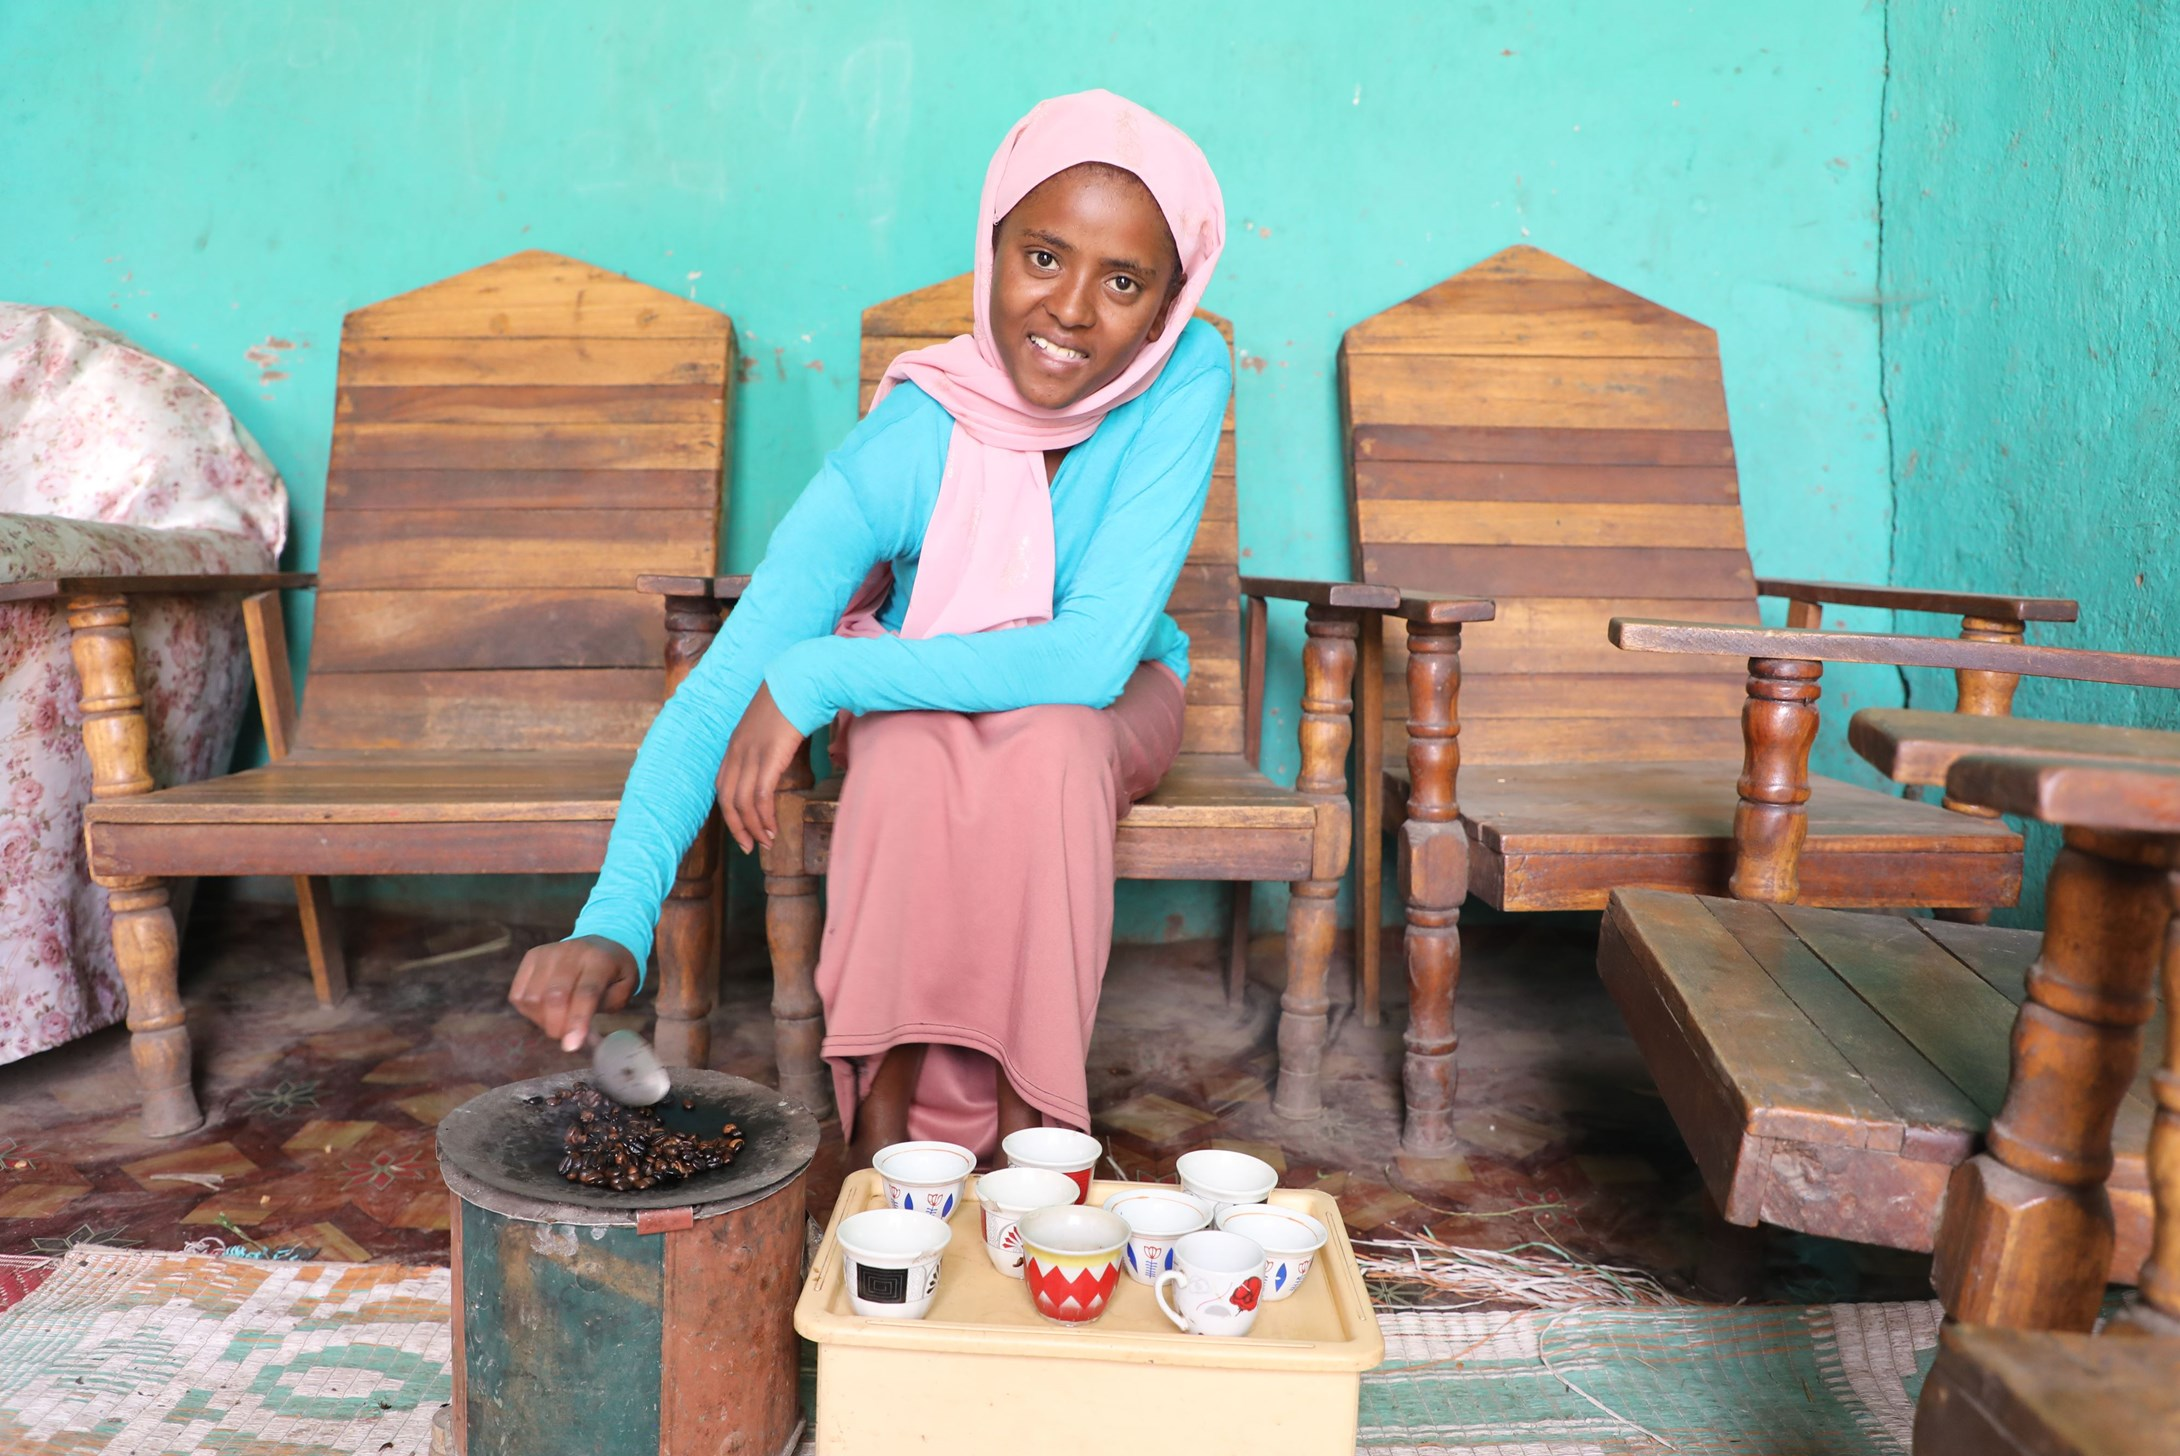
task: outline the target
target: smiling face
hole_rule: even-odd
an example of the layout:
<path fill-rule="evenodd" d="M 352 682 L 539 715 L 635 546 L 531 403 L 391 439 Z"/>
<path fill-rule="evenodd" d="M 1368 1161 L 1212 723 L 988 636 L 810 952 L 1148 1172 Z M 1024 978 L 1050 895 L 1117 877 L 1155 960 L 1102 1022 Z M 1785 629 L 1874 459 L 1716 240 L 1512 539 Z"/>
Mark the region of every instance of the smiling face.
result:
<path fill-rule="evenodd" d="M 990 322 L 999 357 L 1015 387 L 1028 402 L 1047 409 L 1060 409 L 1086 398 L 1118 377 L 1146 345 L 1162 336 L 1182 280 L 1177 251 L 1164 217 L 1147 188 L 1132 173 L 1087 163 L 1053 175 L 1024 197 L 998 224 L 991 281 Z"/>

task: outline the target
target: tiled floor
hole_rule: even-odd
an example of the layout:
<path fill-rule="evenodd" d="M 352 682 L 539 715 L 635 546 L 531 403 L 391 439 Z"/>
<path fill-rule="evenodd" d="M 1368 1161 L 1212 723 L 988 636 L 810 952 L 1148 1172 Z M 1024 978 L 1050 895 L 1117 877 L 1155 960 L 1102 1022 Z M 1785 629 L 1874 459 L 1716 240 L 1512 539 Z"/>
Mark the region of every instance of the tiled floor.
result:
<path fill-rule="evenodd" d="M 1403 1009 L 1394 986 L 1382 1026 L 1370 1029 L 1336 1005 L 1324 1118 L 1289 1124 L 1269 1107 L 1277 992 L 1253 980 L 1239 1015 L 1226 1008 L 1213 944 L 1121 948 L 1115 954 L 1094 1043 L 1089 1082 L 1113 1163 L 1128 1176 L 1170 1177 L 1174 1158 L 1194 1146 L 1237 1146 L 1274 1162 L 1290 1186 L 1317 1185 L 1336 1195 L 1352 1232 L 1398 1238 L 1425 1230 L 1454 1243 L 1502 1248 L 1545 1240 L 1585 1259 L 1645 1267 L 1679 1290 L 1721 1297 L 1820 1299 L 1924 1296 L 1928 1261 L 1803 1239 L 1744 1235 L 1707 1220 L 1696 1172 L 1593 970 L 1594 916 L 1534 917 L 1469 927 L 1461 1002 L 1460 1152 L 1423 1163 L 1398 1156 L 1398 1075 Z M 207 1126 L 186 1138 L 154 1143 L 138 1136 L 125 1034 L 118 1029 L 0 1070 L 0 1254 L 50 1250 L 81 1239 L 170 1249 L 204 1237 L 345 1259 L 444 1260 L 447 1212 L 432 1145 L 436 1119 L 487 1086 L 577 1064 L 518 1019 L 501 999 L 521 952 L 542 930 L 361 915 L 346 927 L 354 991 L 339 1008 L 316 1006 L 293 919 L 272 907 L 231 904 L 202 909 L 186 941 L 184 987 Z M 714 1028 L 714 1067 L 769 1081 L 768 991 L 754 947 L 733 958 Z M 839 1181 L 839 1147 L 830 1141 L 812 1183 L 820 1217 Z M 1276 975 L 1280 942 L 1267 936 L 1255 946 L 1257 976 Z"/>

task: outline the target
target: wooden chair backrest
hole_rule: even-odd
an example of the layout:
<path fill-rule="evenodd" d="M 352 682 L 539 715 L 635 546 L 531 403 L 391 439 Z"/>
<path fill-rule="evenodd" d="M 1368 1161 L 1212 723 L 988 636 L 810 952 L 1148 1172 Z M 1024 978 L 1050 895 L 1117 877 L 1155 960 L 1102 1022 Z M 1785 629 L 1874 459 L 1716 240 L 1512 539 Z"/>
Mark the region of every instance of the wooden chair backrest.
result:
<path fill-rule="evenodd" d="M 1181 575 L 1168 601 L 1168 611 L 1191 639 L 1190 667 L 1182 751 L 1234 754 L 1242 752 L 1244 687 L 1238 610 L 1239 596 L 1237 512 L 1233 402 L 1229 400 L 1204 516 Z M 879 381 L 895 355 L 972 331 L 972 275 L 966 273 L 871 306 L 862 313 L 859 408 L 866 411 Z M 1232 324 L 1201 309 L 1195 316 L 1215 325 L 1232 349 Z"/>
<path fill-rule="evenodd" d="M 1365 581 L 1497 599 L 1498 619 L 1464 630 L 1460 708 L 1463 764 L 1737 757 L 1746 666 L 1737 660 L 1618 652 L 1606 639 L 1611 615 L 1751 623 L 1758 621 L 1715 335 L 1710 329 L 1595 278 L 1540 250 L 1514 247 L 1348 330 L 1341 346 L 1341 385 L 1354 561 Z M 1387 645 L 1387 762 L 1404 761 L 1405 639 L 1394 631 Z"/>
<path fill-rule="evenodd" d="M 711 576 L 716 568 L 734 355 L 732 321 L 717 311 L 565 257 L 531 250 L 350 313 L 344 324 L 310 669 L 297 734 L 304 748 L 600 748 L 637 743 L 663 698 L 662 603 L 634 590 L 640 573 Z"/>

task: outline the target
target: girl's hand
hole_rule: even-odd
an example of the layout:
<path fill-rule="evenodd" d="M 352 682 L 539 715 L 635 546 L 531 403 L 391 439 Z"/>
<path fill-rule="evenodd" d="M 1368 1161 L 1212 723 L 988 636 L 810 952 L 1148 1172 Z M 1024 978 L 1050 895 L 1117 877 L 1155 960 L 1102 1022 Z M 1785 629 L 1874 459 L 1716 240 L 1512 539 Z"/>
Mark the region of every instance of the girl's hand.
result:
<path fill-rule="evenodd" d="M 718 780 L 719 800 L 726 830 L 745 853 L 759 843 L 771 845 L 777 830 L 775 799 L 777 785 L 791 763 L 804 737 L 776 706 L 768 686 L 761 685 L 730 739 Z"/>
<path fill-rule="evenodd" d="M 623 1009 L 638 986 L 638 969 L 629 950 L 607 937 L 590 935 L 534 947 L 525 955 L 509 993 L 509 1001 L 524 1015 L 571 1052 L 582 1049 L 595 1011 Z"/>

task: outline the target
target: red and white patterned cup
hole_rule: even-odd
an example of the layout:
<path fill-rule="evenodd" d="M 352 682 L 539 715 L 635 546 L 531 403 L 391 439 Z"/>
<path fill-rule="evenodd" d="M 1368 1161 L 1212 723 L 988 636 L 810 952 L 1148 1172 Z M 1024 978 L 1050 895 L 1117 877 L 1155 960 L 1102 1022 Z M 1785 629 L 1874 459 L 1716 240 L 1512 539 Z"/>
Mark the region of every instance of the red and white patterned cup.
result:
<path fill-rule="evenodd" d="M 1034 1167 L 1064 1173 L 1074 1181 L 1078 1191 L 1074 1202 L 1086 1204 L 1096 1162 L 1103 1150 L 1097 1138 L 1068 1128 L 1040 1127 L 1019 1130 L 1007 1136 L 1001 1144 L 1009 1167 Z"/>
<path fill-rule="evenodd" d="M 1104 1313 L 1120 1281 L 1122 1257 L 1130 1234 L 1125 1220 L 1107 1210 L 1071 1204 L 1037 1209 L 1023 1216 L 1018 1224 L 1025 1250 L 1023 1277 L 1035 1309 L 1045 1319 L 1077 1326 L 1094 1321 Z"/>

